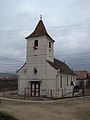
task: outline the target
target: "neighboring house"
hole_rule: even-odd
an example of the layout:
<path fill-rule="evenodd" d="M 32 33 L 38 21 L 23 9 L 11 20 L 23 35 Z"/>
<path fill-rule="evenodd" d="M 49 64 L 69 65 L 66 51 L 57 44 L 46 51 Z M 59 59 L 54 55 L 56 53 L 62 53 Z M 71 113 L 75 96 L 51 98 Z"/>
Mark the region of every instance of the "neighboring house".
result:
<path fill-rule="evenodd" d="M 77 85 L 82 86 L 82 85 L 87 86 L 88 84 L 88 75 L 87 71 L 75 71 L 76 77 L 76 83 Z"/>
<path fill-rule="evenodd" d="M 88 73 L 88 83 L 87 87 L 90 87 L 90 73 Z"/>
<path fill-rule="evenodd" d="M 40 18 L 40 20 L 35 29 L 34 32 L 24 39 L 28 40 L 27 41 L 27 48 L 26 59 L 26 63 L 17 71 L 18 75 L 18 94 L 24 95 L 24 92 L 26 88 L 30 88 L 31 92 L 31 96 L 43 96 L 43 95 L 48 97 L 48 91 L 52 90 L 53 91 L 59 91 L 63 89 L 66 89 L 66 93 L 70 92 L 71 91 L 68 91 L 72 89 L 72 85 L 75 85 L 76 83 L 76 76 L 72 70 L 63 62 L 55 58 L 54 57 L 54 43 L 55 41 L 51 38 L 47 32 L 42 20 Z M 57 93 L 56 95 L 55 93 L 55 97 L 58 97 Z"/>

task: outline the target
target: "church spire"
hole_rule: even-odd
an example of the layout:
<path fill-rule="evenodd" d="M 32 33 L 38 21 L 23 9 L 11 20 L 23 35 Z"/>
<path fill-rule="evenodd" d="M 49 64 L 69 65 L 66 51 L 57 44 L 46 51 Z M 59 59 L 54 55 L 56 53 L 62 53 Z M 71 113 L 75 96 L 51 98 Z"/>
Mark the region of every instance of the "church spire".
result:
<path fill-rule="evenodd" d="M 49 35 L 47 32 L 47 31 L 42 20 L 42 15 L 40 15 L 40 19 L 33 33 L 31 33 L 28 37 L 24 38 L 26 39 L 34 37 L 42 36 L 46 35 L 47 36 L 54 42 L 54 41 Z"/>

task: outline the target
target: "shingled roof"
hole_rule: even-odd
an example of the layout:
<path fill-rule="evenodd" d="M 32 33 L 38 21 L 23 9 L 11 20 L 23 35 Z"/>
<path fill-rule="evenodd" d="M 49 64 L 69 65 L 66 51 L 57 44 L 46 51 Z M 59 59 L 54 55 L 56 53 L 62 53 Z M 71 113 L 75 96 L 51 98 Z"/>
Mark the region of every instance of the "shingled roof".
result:
<path fill-rule="evenodd" d="M 28 36 L 24 39 L 26 39 L 34 37 L 42 36 L 46 35 L 47 36 L 54 42 L 55 42 L 50 36 L 47 32 L 47 31 L 44 25 L 42 20 L 40 20 L 37 25 L 33 33 L 32 33 Z"/>
<path fill-rule="evenodd" d="M 60 70 L 60 72 L 65 74 L 74 75 L 76 74 L 67 66 L 69 65 L 67 65 L 63 62 L 55 58 L 54 57 L 54 62 L 49 61 L 47 60 L 48 63 L 53 67 L 58 70 L 59 68 Z"/>

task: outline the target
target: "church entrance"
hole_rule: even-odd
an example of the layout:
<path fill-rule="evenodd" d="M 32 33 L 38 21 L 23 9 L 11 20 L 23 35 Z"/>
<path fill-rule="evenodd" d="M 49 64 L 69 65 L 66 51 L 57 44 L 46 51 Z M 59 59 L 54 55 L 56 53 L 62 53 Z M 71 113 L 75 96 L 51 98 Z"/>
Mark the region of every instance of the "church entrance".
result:
<path fill-rule="evenodd" d="M 31 83 L 31 96 L 33 97 L 38 96 L 36 97 L 40 96 L 40 82 L 36 82 L 38 81 L 34 82 L 36 81 L 32 82 Z"/>

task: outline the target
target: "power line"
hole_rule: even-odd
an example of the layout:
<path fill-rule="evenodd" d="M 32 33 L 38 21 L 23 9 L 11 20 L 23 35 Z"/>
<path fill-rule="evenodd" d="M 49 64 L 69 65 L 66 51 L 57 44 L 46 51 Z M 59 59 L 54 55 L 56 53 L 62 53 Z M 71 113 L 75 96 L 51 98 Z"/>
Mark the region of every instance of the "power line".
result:
<path fill-rule="evenodd" d="M 89 56 L 90 54 L 90 53 L 84 52 L 82 53 L 73 53 L 67 54 L 63 53 L 63 55 L 61 54 L 59 55 L 55 55 L 58 56 L 70 56 L 68 57 L 73 56 L 80 56 L 78 57 L 82 56 L 86 57 L 84 56 Z"/>
<path fill-rule="evenodd" d="M 89 54 L 88 55 L 70 54 L 69 56 L 67 53 L 66 55 L 58 55 L 58 56 L 56 55 L 56 58 L 58 58 L 59 57 L 59 59 L 66 59 L 66 60 L 84 60 L 85 59 L 85 60 L 89 60 L 90 57 Z M 15 64 L 18 63 L 18 64 L 22 64 L 22 62 L 24 62 L 26 58 L 23 61 L 20 60 L 17 60 L 13 58 L 6 58 L 6 57 L 0 58 L 0 61 L 2 61 L 2 62 L 7 62 L 7 63 L 5 63 L 5 64 L 9 64 L 10 61 L 10 64 Z M 79 56 L 78 55 L 79 55 Z M 70 56 L 71 56 L 71 57 Z M 20 58 L 19 58 L 20 59 Z M 16 63 L 15 62 L 16 62 Z M 3 64 L 4 64 L 4 63 Z"/>
<path fill-rule="evenodd" d="M 71 24 L 73 25 L 61 26 L 48 27 L 48 29 L 57 29 L 66 30 L 75 29 L 79 27 L 85 28 L 89 28 L 90 26 L 90 24 Z M 8 30 L 8 31 L 9 32 L 5 34 L 7 34 L 11 33 L 9 34 L 14 33 L 13 35 L 18 34 L 20 33 L 18 31 L 17 33 L 18 30 Z M 2 34 L 6 32 L 8 32 L 3 30 L 0 30 L 0 34 L 1 32 Z M 28 30 L 23 30 L 24 34 L 25 33 L 26 33 L 30 30 L 26 31 Z M 19 30 L 21 33 L 22 30 Z M 16 33 L 14 32 L 16 31 Z"/>
<path fill-rule="evenodd" d="M 90 24 L 73 24 L 73 25 L 61 26 L 50 27 L 48 28 L 54 29 L 52 28 L 57 29 L 66 28 L 70 28 L 83 27 L 90 27 Z"/>
<path fill-rule="evenodd" d="M 2 65 L 1 64 L 0 69 L 3 68 L 10 67 L 8 69 L 12 67 L 22 67 L 24 65 L 12 65 L 14 66 L 8 65 Z M 76 65 L 80 64 L 78 65 L 90 65 L 90 63 L 81 63 L 77 62 L 79 63 L 74 63 L 68 62 L 68 64 Z M 33 66 L 31 65 L 27 65 L 27 67 Z"/>
<path fill-rule="evenodd" d="M 20 61 L 13 58 L 9 58 L 1 56 L 0 55 L 1 60 L 6 60 L 18 62 L 22 62 L 24 61 Z"/>
<path fill-rule="evenodd" d="M 2 70 L 8 71 L 12 71 L 10 72 L 15 71 L 16 71 L 23 66 L 19 66 L 15 65 L 13 66 L 7 65 L 5 66 L 0 66 L 0 71 L 4 71 Z M 80 66 L 84 67 L 87 66 L 85 67 L 90 66 L 90 64 L 88 63 L 67 63 L 68 65 L 76 67 L 74 66 L 78 67 L 79 66 L 82 67 Z M 30 65 L 27 66 L 30 67 Z"/>

